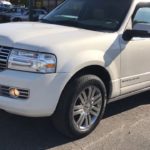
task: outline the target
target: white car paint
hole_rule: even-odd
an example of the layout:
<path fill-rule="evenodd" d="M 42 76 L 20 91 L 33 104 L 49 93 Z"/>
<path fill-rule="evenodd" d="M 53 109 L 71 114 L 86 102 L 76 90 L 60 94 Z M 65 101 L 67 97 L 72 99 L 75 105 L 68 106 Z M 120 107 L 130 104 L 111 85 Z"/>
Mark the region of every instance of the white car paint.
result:
<path fill-rule="evenodd" d="M 114 33 L 93 31 L 71 27 L 40 23 L 28 23 L 30 22 L 1 24 L 0 27 L 0 45 L 28 50 L 51 53 L 56 55 L 58 61 L 57 66 L 57 70 L 55 74 L 41 75 L 33 73 L 28 73 L 17 71 L 7 70 L 0 73 L 0 84 L 26 88 L 31 90 L 30 98 L 26 101 L 20 101 L 13 99 L 0 96 L 0 108 L 13 113 L 28 116 L 49 116 L 53 114 L 55 110 L 62 92 L 65 86 L 74 74 L 80 70 L 88 66 L 97 65 L 106 69 L 110 75 L 112 84 L 112 92 L 110 96 L 110 99 L 138 90 L 145 88 L 150 86 L 150 63 L 149 59 L 150 53 L 148 50 L 150 45 L 150 39 L 132 40 L 128 43 L 122 39 L 122 34 L 126 29 L 131 28 L 130 19 L 136 6 L 141 1 L 135 0 L 126 17 L 119 31 Z M 125 81 L 130 81 L 134 77 L 139 77 L 139 79 L 125 83 Z M 150 0 L 142 0 L 142 2 L 150 2 Z"/>
<path fill-rule="evenodd" d="M 0 4 L 11 6 L 12 5 L 11 2 L 6 1 L 4 0 L 5 1 L 0 1 Z"/>

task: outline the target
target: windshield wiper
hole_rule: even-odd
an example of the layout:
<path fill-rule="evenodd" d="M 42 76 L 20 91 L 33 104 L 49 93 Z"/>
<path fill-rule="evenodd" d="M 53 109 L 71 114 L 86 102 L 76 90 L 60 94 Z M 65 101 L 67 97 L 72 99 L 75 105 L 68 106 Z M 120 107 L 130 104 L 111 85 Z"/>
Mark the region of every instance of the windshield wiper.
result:
<path fill-rule="evenodd" d="M 50 23 L 50 21 L 46 19 L 43 18 L 39 20 L 40 22 L 45 23 Z"/>
<path fill-rule="evenodd" d="M 62 25 L 73 26 L 78 27 L 78 21 L 68 20 L 54 20 L 56 21 L 52 20 L 53 21 L 45 19 L 44 18 L 39 20 L 42 21 L 40 22 L 53 24 Z"/>
<path fill-rule="evenodd" d="M 80 21 L 78 22 L 79 26 L 77 27 L 89 30 L 98 31 L 110 31 L 113 29 L 108 27 L 107 27 L 103 25 L 96 25 L 92 24 L 92 25 L 84 23 L 83 21 Z"/>
<path fill-rule="evenodd" d="M 41 19 L 40 21 L 44 23 L 54 24 L 59 25 L 70 26 L 84 29 L 96 31 L 105 30 L 107 31 L 110 30 L 110 29 L 101 25 L 102 26 L 92 25 L 85 24 L 81 21 L 80 23 L 80 21 L 68 20 L 57 20 L 53 21 L 45 19 Z"/>
<path fill-rule="evenodd" d="M 62 25 L 71 26 L 78 27 L 78 22 L 77 21 L 69 20 L 59 20 L 51 22 L 54 24 Z"/>

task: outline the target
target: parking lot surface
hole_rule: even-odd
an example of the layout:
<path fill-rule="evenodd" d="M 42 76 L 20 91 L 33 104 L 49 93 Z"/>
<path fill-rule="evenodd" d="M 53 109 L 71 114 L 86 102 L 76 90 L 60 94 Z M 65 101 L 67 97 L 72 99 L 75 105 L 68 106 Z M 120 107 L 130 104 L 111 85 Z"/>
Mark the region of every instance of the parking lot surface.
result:
<path fill-rule="evenodd" d="M 72 141 L 58 133 L 52 126 L 49 118 L 26 118 L 13 115 L 7 113 L 0 110 L 0 150 L 42 150 L 46 149 L 59 150 L 150 150 L 150 96 L 149 92 L 147 92 L 142 94 L 110 104 L 107 108 L 105 116 L 103 120 L 92 134 L 80 140 Z"/>

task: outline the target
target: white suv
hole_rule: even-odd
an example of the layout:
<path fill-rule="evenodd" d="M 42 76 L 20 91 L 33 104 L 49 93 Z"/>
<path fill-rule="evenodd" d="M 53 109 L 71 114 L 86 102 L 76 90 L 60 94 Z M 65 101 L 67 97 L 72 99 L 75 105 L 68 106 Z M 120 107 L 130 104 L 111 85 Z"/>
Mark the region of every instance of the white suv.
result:
<path fill-rule="evenodd" d="M 37 117 L 52 116 L 53 123 L 59 131 L 70 137 L 82 137 L 90 133 L 97 125 L 102 118 L 107 103 L 148 90 L 150 86 L 150 0 L 91 0 L 67 0 L 59 6 L 38 23 L 24 22 L 26 23 L 16 23 L 0 24 L 0 31 L 0 108 L 6 111 L 17 114 L 26 116 Z"/>

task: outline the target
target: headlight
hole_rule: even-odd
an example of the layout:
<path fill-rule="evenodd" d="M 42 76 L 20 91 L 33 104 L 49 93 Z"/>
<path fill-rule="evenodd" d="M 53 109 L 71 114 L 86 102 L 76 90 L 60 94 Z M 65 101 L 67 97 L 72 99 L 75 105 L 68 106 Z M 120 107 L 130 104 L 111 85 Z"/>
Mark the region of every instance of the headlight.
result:
<path fill-rule="evenodd" d="M 8 64 L 8 68 L 16 70 L 25 71 L 41 73 L 52 73 L 56 72 L 56 57 L 54 55 L 45 53 L 34 52 L 22 50 L 18 50 L 14 49 L 15 50 L 12 50 L 10 55 L 9 57 Z"/>

